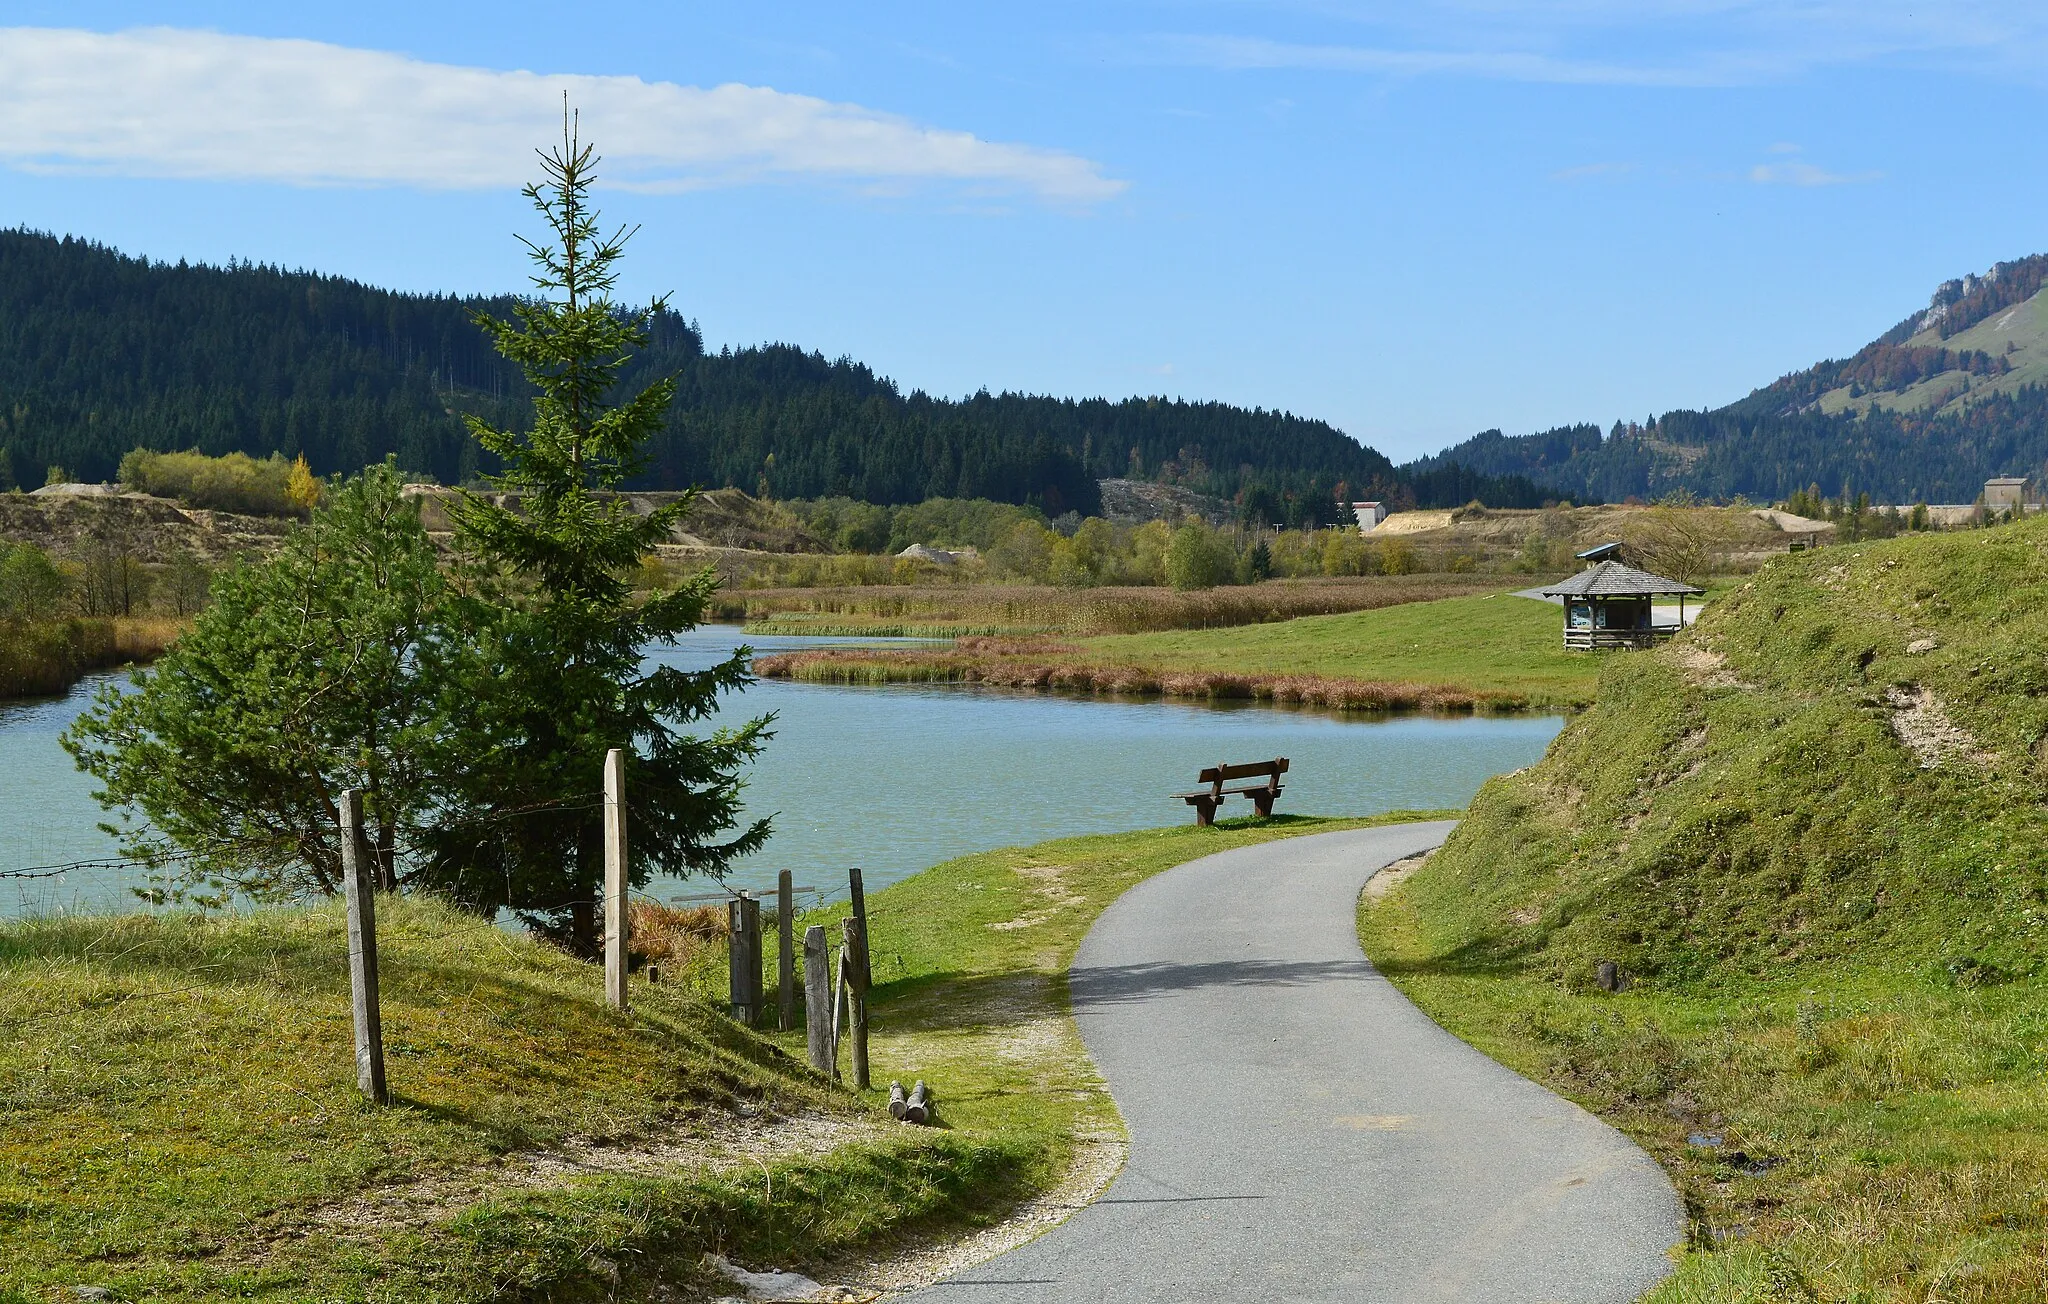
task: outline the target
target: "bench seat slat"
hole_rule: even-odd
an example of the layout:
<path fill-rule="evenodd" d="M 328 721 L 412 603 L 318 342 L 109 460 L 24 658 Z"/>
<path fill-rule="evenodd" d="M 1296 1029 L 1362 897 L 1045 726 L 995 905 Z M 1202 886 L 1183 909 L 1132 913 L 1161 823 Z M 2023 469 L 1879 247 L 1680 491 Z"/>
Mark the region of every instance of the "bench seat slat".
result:
<path fill-rule="evenodd" d="M 1210 789 L 1204 789 L 1194 792 L 1173 794 L 1171 798 L 1191 802 L 1199 800 L 1216 800 L 1219 796 L 1240 795 L 1264 795 L 1270 793 L 1276 796 L 1284 792 L 1284 786 L 1270 788 L 1264 785 L 1226 788 L 1219 794 Z"/>
<path fill-rule="evenodd" d="M 1206 783 L 1225 782 L 1238 779 L 1259 776 L 1276 776 L 1288 772 L 1288 762 L 1286 758 L 1279 758 L 1274 761 L 1245 764 L 1214 766 L 1205 768 L 1198 773 L 1198 782 Z"/>

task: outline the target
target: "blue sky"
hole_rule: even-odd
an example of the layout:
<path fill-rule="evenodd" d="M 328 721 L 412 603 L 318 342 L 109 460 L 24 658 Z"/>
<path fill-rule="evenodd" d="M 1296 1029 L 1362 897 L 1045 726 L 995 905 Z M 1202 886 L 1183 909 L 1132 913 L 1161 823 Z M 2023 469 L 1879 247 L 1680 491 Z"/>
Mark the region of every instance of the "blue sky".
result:
<path fill-rule="evenodd" d="M 561 4 L 0 3 L 0 223 L 85 235 L 152 258 L 279 261 L 420 291 L 515 288 L 525 272 L 512 232 L 533 229 L 515 189 L 566 85 L 613 165 L 607 215 L 642 225 L 623 286 L 632 298 L 667 290 L 716 345 L 782 340 L 863 359 L 910 388 L 1213 398 L 1319 416 L 1401 460 L 1497 425 L 1511 433 L 1729 401 L 1785 371 L 1852 350 L 1920 305 L 1939 280 L 2048 247 L 2048 177 L 2039 125 L 2048 115 L 2048 7 L 2033 3 L 1752 0 L 1420 0 L 1399 4 L 1122 0 L 1031 5 L 613 4 L 596 23 Z"/>

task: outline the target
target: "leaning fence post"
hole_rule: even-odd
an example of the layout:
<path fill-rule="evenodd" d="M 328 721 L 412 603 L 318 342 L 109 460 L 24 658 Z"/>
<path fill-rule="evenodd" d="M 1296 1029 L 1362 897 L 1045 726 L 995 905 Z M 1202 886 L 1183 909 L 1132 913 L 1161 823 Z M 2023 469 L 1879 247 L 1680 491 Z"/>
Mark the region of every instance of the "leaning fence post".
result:
<path fill-rule="evenodd" d="M 834 1070 L 830 1054 L 831 978 L 826 929 L 821 925 L 812 925 L 805 930 L 804 943 L 807 1047 L 811 1067 L 828 1075 Z"/>
<path fill-rule="evenodd" d="M 794 900 L 792 871 L 785 869 L 779 872 L 777 896 L 778 936 L 778 1028 L 782 1031 L 789 1031 L 794 1023 L 794 977 L 795 967 L 793 951 L 794 929 L 793 924 Z"/>
<path fill-rule="evenodd" d="M 604 768 L 605 956 L 606 1000 L 611 1006 L 622 1011 L 628 1008 L 628 970 L 627 855 L 624 793 L 624 750 L 612 749 L 607 752 Z"/>
<path fill-rule="evenodd" d="M 339 805 L 343 883 L 346 903 L 356 1065 L 359 1090 L 379 1105 L 388 1103 L 382 1043 L 373 885 L 368 852 L 364 842 L 359 791 L 350 787 L 341 793 Z"/>
<path fill-rule="evenodd" d="M 847 917 L 842 924 L 846 963 L 852 1050 L 851 1055 L 855 1086 L 860 1090 L 867 1090 L 871 1086 L 868 1057 L 867 994 L 869 969 L 864 931 L 858 918 Z"/>
<path fill-rule="evenodd" d="M 868 933 L 868 919 L 866 910 L 862 869 L 856 867 L 849 870 L 850 901 L 852 917 L 857 921 L 862 941 L 857 957 L 861 978 L 860 986 L 864 991 L 870 980 L 866 940 Z"/>

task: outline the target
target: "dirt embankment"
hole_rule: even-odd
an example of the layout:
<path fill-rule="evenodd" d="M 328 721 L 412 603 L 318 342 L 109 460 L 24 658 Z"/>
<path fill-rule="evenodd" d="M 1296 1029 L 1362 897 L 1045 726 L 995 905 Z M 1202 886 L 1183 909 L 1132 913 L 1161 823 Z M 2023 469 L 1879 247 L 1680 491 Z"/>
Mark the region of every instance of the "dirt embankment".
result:
<path fill-rule="evenodd" d="M 1372 538 L 1400 537 L 1430 556 L 1468 555 L 1483 562 L 1539 553 L 1548 568 L 1571 565 L 1573 554 L 1608 542 L 1624 542 L 1644 561 L 1684 559 L 1706 573 L 1751 570 L 1798 542 L 1831 542 L 1835 526 L 1770 508 L 1611 505 L 1520 510 L 1467 507 L 1449 511 L 1413 511 L 1392 514 L 1372 532 Z"/>
<path fill-rule="evenodd" d="M 666 556 L 726 552 L 791 554 L 828 552 L 789 512 L 735 489 L 698 491 L 692 509 L 659 550 Z M 447 507 L 460 491 L 433 485 L 408 486 L 406 493 L 420 502 L 422 521 L 430 534 L 445 535 L 453 531 L 454 521 Z M 684 493 L 669 491 L 629 492 L 619 496 L 643 517 L 685 498 Z M 520 500 L 517 494 L 483 494 L 486 499 L 517 509 Z"/>
<path fill-rule="evenodd" d="M 137 493 L 110 495 L 0 494 L 0 539 L 33 545 L 60 556 L 77 557 L 96 547 L 114 545 L 144 564 L 165 564 L 180 554 L 191 554 L 212 565 L 237 556 L 267 552 L 278 545 L 295 522 L 288 518 L 257 517 L 186 507 L 174 501 Z"/>

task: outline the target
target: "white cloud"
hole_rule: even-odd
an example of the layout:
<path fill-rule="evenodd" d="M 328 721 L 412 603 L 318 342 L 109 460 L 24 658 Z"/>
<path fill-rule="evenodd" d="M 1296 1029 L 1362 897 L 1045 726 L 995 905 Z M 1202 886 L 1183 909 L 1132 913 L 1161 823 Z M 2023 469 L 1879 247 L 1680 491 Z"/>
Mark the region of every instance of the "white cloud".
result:
<path fill-rule="evenodd" d="M 1750 181 L 1760 184 L 1785 184 L 1804 187 L 1812 187 L 1871 182 L 1882 180 L 1884 173 L 1876 171 L 1849 174 L 1834 172 L 1801 160 L 1756 165 L 1748 174 Z"/>
<path fill-rule="evenodd" d="M 462 67 L 329 44 L 156 27 L 107 34 L 65 29 L 0 28 L 0 160 L 27 169 L 159 177 L 270 181 L 301 185 L 399 185 L 455 189 L 517 186 L 535 176 L 534 148 L 560 136 L 563 91 L 580 111 L 584 134 L 604 155 L 603 179 L 614 185 L 665 191 L 791 178 L 823 178 L 865 188 L 939 184 L 970 192 L 1021 192 L 1056 205 L 1085 205 L 1111 198 L 1125 188 L 1092 161 L 1057 150 L 989 141 L 858 106 L 736 83 L 706 88 L 620 76 L 561 75 Z"/>
<path fill-rule="evenodd" d="M 1401 76 L 1453 76 L 1522 82 L 1659 87 L 1737 86 L 1784 80 L 1815 68 L 1870 63 L 1937 68 L 1972 76 L 1991 75 L 2041 81 L 2048 66 L 2048 9 L 2001 0 L 1610 0 L 1418 0 L 1395 7 L 1376 0 L 1286 0 L 1285 4 L 1247 3 L 1245 8 L 1305 11 L 1340 25 L 1326 40 L 1282 41 L 1239 35 L 1171 35 L 1152 38 L 1137 57 L 1158 61 L 1224 68 L 1327 70 Z"/>
<path fill-rule="evenodd" d="M 1730 70 L 1710 71 L 1698 68 L 1645 68 L 1605 62 L 1572 60 L 1523 51 L 1447 50 L 1412 50 L 1362 46 L 1292 43 L 1241 37 L 1179 36 L 1160 38 L 1157 49 L 1170 61 L 1229 69 L 1292 69 L 1375 73 L 1415 76 L 1445 74 L 1530 82 L 1625 85 L 1715 85 L 1730 75 Z"/>

